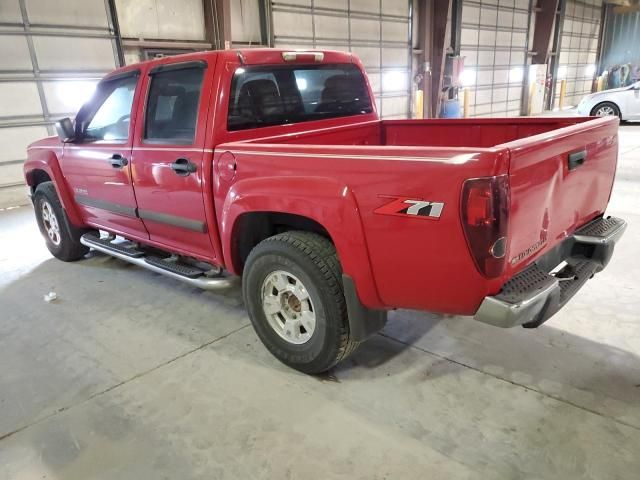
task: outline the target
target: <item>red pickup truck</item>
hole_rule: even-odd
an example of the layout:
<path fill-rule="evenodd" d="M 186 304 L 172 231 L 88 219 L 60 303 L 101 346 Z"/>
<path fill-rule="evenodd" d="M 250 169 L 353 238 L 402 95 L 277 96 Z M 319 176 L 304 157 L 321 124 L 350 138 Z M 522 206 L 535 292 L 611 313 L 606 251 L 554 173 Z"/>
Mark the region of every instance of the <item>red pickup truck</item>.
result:
<path fill-rule="evenodd" d="M 586 280 L 605 267 L 626 225 L 623 220 L 604 216 L 617 168 L 617 118 L 528 118 L 437 120 L 379 120 L 368 77 L 356 55 L 330 51 L 293 52 L 268 49 L 193 53 L 127 66 L 107 75 L 73 121 L 65 118 L 56 124 L 59 135 L 30 144 L 24 170 L 32 194 L 37 220 L 51 254 L 64 261 L 78 260 L 91 248 L 206 289 L 226 288 L 240 275 L 245 303 L 255 330 L 268 349 L 283 362 L 308 374 L 325 371 L 350 354 L 360 342 L 384 326 L 388 309 L 404 308 L 463 315 L 497 326 L 538 327 L 567 302 Z"/>

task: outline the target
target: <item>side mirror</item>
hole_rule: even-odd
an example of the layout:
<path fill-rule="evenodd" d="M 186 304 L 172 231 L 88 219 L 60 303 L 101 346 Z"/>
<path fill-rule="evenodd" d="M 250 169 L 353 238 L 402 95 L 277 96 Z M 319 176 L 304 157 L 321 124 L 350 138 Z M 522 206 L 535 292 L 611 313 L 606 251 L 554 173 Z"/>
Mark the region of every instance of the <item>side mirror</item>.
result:
<path fill-rule="evenodd" d="M 75 136 L 75 132 L 72 120 L 67 117 L 55 122 L 55 127 L 59 138 L 64 144 L 73 140 Z"/>

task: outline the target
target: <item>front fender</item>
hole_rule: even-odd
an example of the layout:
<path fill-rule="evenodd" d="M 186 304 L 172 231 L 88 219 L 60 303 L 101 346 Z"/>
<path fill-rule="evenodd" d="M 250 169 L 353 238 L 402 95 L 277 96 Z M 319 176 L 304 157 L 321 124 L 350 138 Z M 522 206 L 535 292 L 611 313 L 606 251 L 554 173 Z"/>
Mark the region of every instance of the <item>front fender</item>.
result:
<path fill-rule="evenodd" d="M 336 248 L 344 272 L 354 280 L 359 299 L 368 308 L 384 308 L 378 294 L 370 264 L 368 250 L 356 199 L 349 187 L 333 179 L 324 177 L 288 177 L 265 177 L 240 180 L 231 187 L 225 198 L 221 214 L 221 235 L 225 264 L 237 273 L 237 266 L 233 265 L 232 254 L 232 235 L 236 222 L 241 215 L 247 213 L 269 212 L 295 214 L 315 221 L 327 230 Z"/>
<path fill-rule="evenodd" d="M 83 222 L 74 202 L 68 186 L 62 173 L 57 155 L 53 151 L 45 149 L 32 149 L 28 151 L 28 158 L 24 164 L 23 170 L 26 182 L 32 188 L 35 184 L 35 179 L 33 173 L 37 170 L 42 170 L 52 179 L 59 198 L 70 222 L 77 227 L 83 227 Z"/>

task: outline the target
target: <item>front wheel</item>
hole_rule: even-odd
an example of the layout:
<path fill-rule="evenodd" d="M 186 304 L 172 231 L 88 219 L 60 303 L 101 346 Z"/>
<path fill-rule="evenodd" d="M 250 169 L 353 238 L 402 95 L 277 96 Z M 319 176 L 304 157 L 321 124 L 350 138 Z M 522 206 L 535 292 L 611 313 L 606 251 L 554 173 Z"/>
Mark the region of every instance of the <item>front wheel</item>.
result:
<path fill-rule="evenodd" d="M 620 117 L 621 116 L 619 108 L 617 105 L 611 102 L 604 102 L 597 105 L 593 108 L 591 112 L 591 116 L 596 116 L 600 117 L 607 116 L 616 116 Z"/>
<path fill-rule="evenodd" d="M 80 243 L 80 236 L 86 232 L 73 226 L 68 219 L 52 182 L 43 182 L 37 187 L 33 197 L 36 219 L 40 230 L 46 242 L 46 246 L 53 256 L 64 261 L 73 261 L 82 258 L 90 249 Z"/>
<path fill-rule="evenodd" d="M 354 352 L 359 343 L 350 339 L 347 311 L 343 290 L 340 264 L 333 244 L 328 239 L 310 232 L 292 231 L 273 236 L 263 241 L 252 250 L 245 265 L 243 277 L 243 295 L 254 329 L 263 343 L 274 356 L 287 365 L 305 373 L 314 374 L 326 371 Z"/>

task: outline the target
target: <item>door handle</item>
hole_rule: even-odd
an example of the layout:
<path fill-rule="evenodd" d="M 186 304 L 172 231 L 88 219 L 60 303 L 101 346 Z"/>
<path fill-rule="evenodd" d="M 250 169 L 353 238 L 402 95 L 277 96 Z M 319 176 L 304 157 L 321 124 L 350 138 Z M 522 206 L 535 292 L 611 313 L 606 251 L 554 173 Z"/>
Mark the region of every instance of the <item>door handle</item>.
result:
<path fill-rule="evenodd" d="M 115 153 L 117 154 L 113 154 L 109 160 L 113 168 L 122 168 L 128 164 L 128 160 L 120 155 L 120 154 Z"/>
<path fill-rule="evenodd" d="M 584 150 L 579 152 L 575 152 L 568 155 L 568 167 L 569 171 L 573 170 L 584 164 L 587 157 L 587 152 L 588 151 Z"/>
<path fill-rule="evenodd" d="M 197 165 L 184 158 L 180 158 L 170 165 L 172 170 L 178 175 L 183 176 L 187 176 L 197 171 Z"/>

